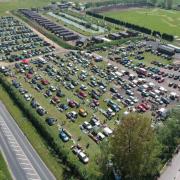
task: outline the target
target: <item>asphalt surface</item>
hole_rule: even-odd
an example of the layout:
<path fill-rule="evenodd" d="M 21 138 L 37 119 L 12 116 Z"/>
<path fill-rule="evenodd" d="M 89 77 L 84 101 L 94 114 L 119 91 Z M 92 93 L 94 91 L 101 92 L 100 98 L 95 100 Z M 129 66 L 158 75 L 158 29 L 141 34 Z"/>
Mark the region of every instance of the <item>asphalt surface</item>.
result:
<path fill-rule="evenodd" d="M 166 166 L 165 169 L 158 180 L 180 180 L 180 150 L 179 153 L 175 155 L 169 164 L 169 165 Z"/>
<path fill-rule="evenodd" d="M 40 158 L 27 139 L 18 126 L 15 121 L 11 116 L 1 101 L 0 104 L 0 148 L 4 155 L 12 175 L 15 180 L 55 180 L 55 178 Z"/>

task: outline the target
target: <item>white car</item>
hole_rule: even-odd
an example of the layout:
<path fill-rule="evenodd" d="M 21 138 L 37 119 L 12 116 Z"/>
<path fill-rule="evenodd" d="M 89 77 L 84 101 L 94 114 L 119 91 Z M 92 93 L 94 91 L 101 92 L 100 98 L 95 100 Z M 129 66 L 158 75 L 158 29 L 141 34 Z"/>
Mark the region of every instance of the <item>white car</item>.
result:
<path fill-rule="evenodd" d="M 86 164 L 87 163 L 89 162 L 89 159 L 85 153 L 81 151 L 81 152 L 78 153 L 78 156 L 81 161 Z"/>
<path fill-rule="evenodd" d="M 105 127 L 103 130 L 103 132 L 106 136 L 110 136 L 113 132 L 109 127 Z"/>
<path fill-rule="evenodd" d="M 91 125 L 96 126 L 100 126 L 100 121 L 95 117 L 93 117 L 90 121 Z"/>
<path fill-rule="evenodd" d="M 30 95 L 32 94 L 25 94 L 24 97 L 27 101 L 30 101 L 32 96 Z"/>
<path fill-rule="evenodd" d="M 83 83 L 80 88 L 81 89 L 85 91 L 88 89 L 87 86 L 86 87 Z"/>
<path fill-rule="evenodd" d="M 106 136 L 102 133 L 100 131 L 97 135 L 98 139 L 103 140 L 105 137 Z"/>
<path fill-rule="evenodd" d="M 86 129 L 89 130 L 93 129 L 92 128 L 92 125 L 86 121 L 85 121 L 82 126 Z"/>
<path fill-rule="evenodd" d="M 53 92 L 57 91 L 56 90 L 56 87 L 52 86 L 50 86 L 50 90 Z"/>

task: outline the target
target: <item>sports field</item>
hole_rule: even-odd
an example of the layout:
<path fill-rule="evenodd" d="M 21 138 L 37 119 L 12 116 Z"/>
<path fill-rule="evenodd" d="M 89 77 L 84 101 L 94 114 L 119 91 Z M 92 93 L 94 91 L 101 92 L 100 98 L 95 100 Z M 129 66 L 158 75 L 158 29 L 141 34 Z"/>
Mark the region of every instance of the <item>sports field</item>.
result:
<path fill-rule="evenodd" d="M 162 32 L 168 33 L 180 37 L 180 11 L 166 10 L 156 8 L 154 9 L 129 9 L 121 11 L 114 11 L 104 12 L 103 14 L 106 16 L 112 17 L 116 19 L 117 19 L 131 23 L 149 28 L 153 30 L 156 30 Z"/>

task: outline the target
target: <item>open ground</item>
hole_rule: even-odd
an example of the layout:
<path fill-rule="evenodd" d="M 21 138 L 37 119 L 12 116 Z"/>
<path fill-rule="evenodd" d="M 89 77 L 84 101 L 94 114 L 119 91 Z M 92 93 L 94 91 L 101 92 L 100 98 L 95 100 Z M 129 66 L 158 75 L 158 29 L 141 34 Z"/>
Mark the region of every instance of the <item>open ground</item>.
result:
<path fill-rule="evenodd" d="M 103 12 L 104 15 L 127 22 L 131 23 L 145 27 L 149 28 L 153 30 L 159 31 L 165 33 L 171 34 L 176 36 L 180 36 L 180 13 L 179 11 L 167 10 L 155 8 L 156 9 L 150 9 L 140 8 L 138 9 L 129 9 L 121 11 L 116 10 L 116 11 Z"/>

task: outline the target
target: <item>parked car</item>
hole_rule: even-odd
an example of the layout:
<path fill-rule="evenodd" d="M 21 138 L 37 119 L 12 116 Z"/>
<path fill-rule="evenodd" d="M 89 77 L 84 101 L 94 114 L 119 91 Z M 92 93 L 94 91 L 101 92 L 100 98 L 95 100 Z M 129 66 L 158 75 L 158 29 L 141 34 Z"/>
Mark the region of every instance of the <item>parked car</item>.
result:
<path fill-rule="evenodd" d="M 83 117 L 86 117 L 88 115 L 87 111 L 83 110 L 85 109 L 80 108 L 79 111 L 79 115 Z"/>
<path fill-rule="evenodd" d="M 57 121 L 58 120 L 52 117 L 48 117 L 47 119 L 46 117 L 46 122 L 49 126 L 53 126 Z"/>
<path fill-rule="evenodd" d="M 66 114 L 66 116 L 67 118 L 74 122 L 77 118 L 78 116 L 78 114 L 74 111 L 72 111 Z"/>
<path fill-rule="evenodd" d="M 86 164 L 89 162 L 89 159 L 85 153 L 81 151 L 81 152 L 78 153 L 78 156 L 81 161 Z"/>
<path fill-rule="evenodd" d="M 92 129 L 92 125 L 86 121 L 82 124 L 82 127 L 88 130 L 91 130 Z"/>
<path fill-rule="evenodd" d="M 67 142 L 69 141 L 69 138 L 67 134 L 62 130 L 61 130 L 59 135 L 62 140 L 62 141 Z"/>

